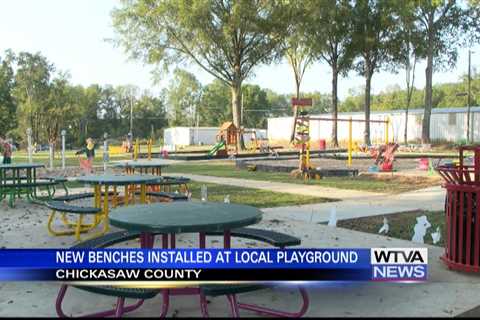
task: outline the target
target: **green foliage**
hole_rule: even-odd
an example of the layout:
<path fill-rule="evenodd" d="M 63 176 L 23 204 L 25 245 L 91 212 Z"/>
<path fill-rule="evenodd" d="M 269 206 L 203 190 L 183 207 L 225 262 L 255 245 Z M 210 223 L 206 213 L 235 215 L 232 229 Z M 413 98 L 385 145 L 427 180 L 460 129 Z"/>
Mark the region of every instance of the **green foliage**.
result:
<path fill-rule="evenodd" d="M 201 98 L 202 92 L 202 87 L 200 83 L 193 74 L 181 69 L 175 69 L 173 78 L 167 91 L 167 99 L 169 107 L 169 122 L 170 126 L 194 126 L 196 123 L 196 115 Z"/>
<path fill-rule="evenodd" d="M 467 97 L 457 94 L 465 93 L 467 89 L 467 80 L 464 75 L 459 82 L 438 84 L 433 86 L 433 93 L 432 104 L 433 108 L 442 108 L 463 107 L 467 107 Z M 376 111 L 380 111 L 402 109 L 406 109 L 406 89 L 401 89 L 398 85 L 386 89 L 376 95 L 372 95 L 371 110 Z M 351 90 L 348 97 L 340 104 L 340 111 L 344 112 L 359 111 L 363 109 L 364 94 L 355 90 Z M 476 106 L 479 104 L 478 97 L 480 90 L 480 74 L 473 74 L 471 84 L 471 105 Z M 414 88 L 410 108 L 423 108 L 424 104 L 424 90 L 416 88 Z"/>
<path fill-rule="evenodd" d="M 269 63 L 278 57 L 282 43 L 289 30 L 291 13 L 285 1 L 243 0 L 228 0 L 224 1 L 206 0 L 169 0 L 161 1 L 139 0 L 123 0 L 121 6 L 113 11 L 113 25 L 118 36 L 116 42 L 126 50 L 133 58 L 142 60 L 147 63 L 160 66 L 162 70 L 168 70 L 170 66 L 177 65 L 185 60 L 194 63 L 231 88 L 232 121 L 240 128 L 241 90 L 243 81 L 251 75 L 253 68 L 262 63 Z M 243 147 L 241 135 L 238 146 Z"/>
<path fill-rule="evenodd" d="M 229 87 L 221 81 L 217 79 L 204 87 L 202 96 L 200 101 L 199 110 L 200 126 L 219 126 L 224 122 L 232 120 L 232 114 L 230 106 L 230 95 L 231 95 Z"/>
<path fill-rule="evenodd" d="M 17 119 L 15 114 L 17 108 L 17 104 L 13 97 L 14 81 L 14 72 L 12 68 L 11 61 L 7 58 L 2 60 L 0 56 L 0 135 L 5 134 L 16 127 L 17 123 L 16 122 Z"/>

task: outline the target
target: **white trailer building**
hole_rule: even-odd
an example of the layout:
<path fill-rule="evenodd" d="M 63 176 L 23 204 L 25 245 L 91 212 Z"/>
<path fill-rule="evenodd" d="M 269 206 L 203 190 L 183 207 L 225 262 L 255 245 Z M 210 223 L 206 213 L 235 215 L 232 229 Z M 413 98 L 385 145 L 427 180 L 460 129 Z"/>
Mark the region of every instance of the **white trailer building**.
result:
<path fill-rule="evenodd" d="M 172 127 L 164 130 L 164 147 L 168 150 L 175 150 L 176 147 L 196 145 L 212 145 L 216 143 L 216 137 L 219 131 L 219 127 Z M 247 131 L 251 131 L 255 130 L 257 139 L 267 139 L 267 129 L 244 129 Z M 244 134 L 244 141 L 249 141 L 252 136 L 251 132 Z"/>
<path fill-rule="evenodd" d="M 432 141 L 440 141 L 457 142 L 466 138 L 467 116 L 467 108 L 433 108 L 430 123 L 430 136 Z M 385 120 L 389 118 L 391 123 L 389 130 L 389 139 L 403 143 L 404 139 L 405 121 L 405 110 L 390 110 L 392 111 L 375 112 L 371 112 L 371 120 Z M 268 138 L 271 143 L 286 143 L 289 141 L 293 125 L 293 117 L 268 118 Z M 408 141 L 420 141 L 422 132 L 423 109 L 410 109 L 408 119 Z M 327 141 L 331 140 L 332 125 L 332 121 L 310 121 L 310 136 L 312 141 L 317 141 L 323 139 Z M 472 136 L 474 141 L 480 141 L 480 107 L 471 107 L 470 135 Z M 381 123 L 371 123 L 370 127 L 372 143 L 376 143 L 384 140 L 385 134 L 385 126 Z M 354 141 L 363 141 L 364 129 L 364 123 L 358 122 L 353 122 L 352 135 Z M 338 122 L 338 140 L 344 142 L 348 140 L 348 122 Z M 346 119 L 364 119 L 364 112 L 351 112 L 349 113 L 339 113 L 337 118 Z M 311 115 L 313 116 L 327 118 L 332 118 L 330 114 Z"/>

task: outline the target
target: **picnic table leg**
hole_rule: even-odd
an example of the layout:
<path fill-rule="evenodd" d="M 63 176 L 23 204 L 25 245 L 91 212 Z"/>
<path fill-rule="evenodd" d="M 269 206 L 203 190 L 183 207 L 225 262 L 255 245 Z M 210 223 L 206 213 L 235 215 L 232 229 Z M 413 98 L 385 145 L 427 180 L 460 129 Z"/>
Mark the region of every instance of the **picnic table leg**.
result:
<path fill-rule="evenodd" d="M 112 204 L 113 208 L 116 208 L 118 203 L 117 192 L 117 186 L 114 186 L 113 189 L 113 199 Z"/>
<path fill-rule="evenodd" d="M 224 233 L 224 249 L 230 249 L 231 247 L 231 234 L 230 230 L 225 230 Z"/>
<path fill-rule="evenodd" d="M 104 317 L 111 316 L 115 315 L 115 316 L 119 317 L 124 314 L 135 310 L 142 306 L 145 300 L 143 299 L 138 300 L 135 304 L 125 307 L 124 304 L 124 298 L 119 298 L 118 297 L 116 308 L 109 310 L 82 316 L 85 317 Z M 62 308 L 62 304 L 65 297 L 68 286 L 67 284 L 63 284 L 60 289 L 56 299 L 55 307 L 57 315 L 62 318 L 67 318 L 68 316 L 64 312 Z M 120 316 L 118 314 L 121 312 Z M 123 299 L 121 302 L 120 299 Z"/>
<path fill-rule="evenodd" d="M 140 189 L 140 202 L 143 204 L 147 203 L 146 202 L 146 184 L 141 184 Z"/>
<path fill-rule="evenodd" d="M 125 188 L 124 193 L 124 205 L 127 206 L 129 205 L 129 186 L 127 185 L 125 185 L 124 190 Z"/>
<path fill-rule="evenodd" d="M 109 185 L 105 185 L 103 209 L 103 215 L 102 219 L 104 224 L 104 226 L 102 234 L 104 234 L 108 232 L 109 228 L 109 223 L 108 219 L 109 213 Z"/>

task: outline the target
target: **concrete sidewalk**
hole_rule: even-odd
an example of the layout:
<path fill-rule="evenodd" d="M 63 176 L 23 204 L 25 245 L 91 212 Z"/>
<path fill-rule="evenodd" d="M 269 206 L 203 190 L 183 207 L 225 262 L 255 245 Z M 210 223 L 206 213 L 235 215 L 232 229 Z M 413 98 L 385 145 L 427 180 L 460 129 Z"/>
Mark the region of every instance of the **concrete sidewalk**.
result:
<path fill-rule="evenodd" d="M 438 186 L 392 195 L 364 191 L 329 188 L 318 186 L 253 180 L 233 178 L 229 178 L 187 174 L 180 174 L 196 181 L 229 185 L 242 187 L 255 188 L 271 191 L 319 197 L 334 198 L 341 201 L 295 206 L 268 208 L 262 210 L 269 215 L 273 214 L 281 219 L 285 219 L 316 223 L 328 221 L 332 207 L 336 208 L 338 220 L 377 215 L 382 215 L 405 211 L 420 210 L 438 211 L 443 209 L 444 205 L 445 190 Z"/>
<path fill-rule="evenodd" d="M 234 178 L 230 178 L 210 176 L 189 174 L 185 174 L 169 173 L 169 175 L 176 176 L 182 176 L 187 177 L 195 181 L 228 185 L 249 188 L 253 188 L 272 191 L 317 197 L 332 198 L 343 200 L 363 199 L 367 197 L 382 196 L 382 193 L 378 193 L 355 190 L 349 190 L 310 185 L 265 181 Z"/>
<path fill-rule="evenodd" d="M 443 210 L 444 204 L 445 191 L 440 187 L 433 187 L 396 195 L 388 195 L 365 197 L 364 199 L 348 200 L 337 202 L 324 203 L 261 209 L 268 215 L 273 215 L 285 219 L 316 223 L 319 222 L 328 222 L 332 208 L 335 207 L 338 220 L 378 215 L 383 215 L 406 211 L 418 210 L 439 211 Z"/>

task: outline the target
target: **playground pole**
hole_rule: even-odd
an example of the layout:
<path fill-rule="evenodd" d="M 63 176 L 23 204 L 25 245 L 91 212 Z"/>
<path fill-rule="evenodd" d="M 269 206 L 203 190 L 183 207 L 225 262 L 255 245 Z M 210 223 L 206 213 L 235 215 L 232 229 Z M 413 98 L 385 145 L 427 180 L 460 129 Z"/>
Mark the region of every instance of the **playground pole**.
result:
<path fill-rule="evenodd" d="M 104 141 L 103 158 L 104 172 L 108 171 L 107 170 L 107 164 L 109 161 L 109 155 L 108 138 L 108 133 L 105 132 L 104 135 Z"/>
<path fill-rule="evenodd" d="M 350 117 L 349 120 L 348 132 L 349 136 L 348 141 L 348 160 L 347 165 L 350 166 L 351 166 L 352 162 L 352 117 Z"/>
<path fill-rule="evenodd" d="M 62 170 L 65 170 L 65 142 L 66 130 L 62 130 L 61 132 L 62 146 Z"/>
<path fill-rule="evenodd" d="M 134 160 L 136 161 L 138 159 L 139 147 L 139 141 L 137 137 L 134 148 Z"/>
<path fill-rule="evenodd" d="M 33 153 L 32 138 L 32 130 L 31 128 L 27 128 L 26 132 L 27 134 L 27 141 L 28 145 L 27 149 L 28 155 L 28 159 L 29 163 L 31 163 L 33 162 L 32 151 Z"/>
<path fill-rule="evenodd" d="M 152 146 L 152 139 L 149 139 L 148 142 L 147 146 L 148 158 L 149 162 L 151 160 Z"/>
<path fill-rule="evenodd" d="M 390 119 L 387 115 L 387 118 L 385 124 L 385 144 L 388 144 L 389 142 L 389 129 Z"/>
<path fill-rule="evenodd" d="M 307 170 L 310 169 L 310 141 L 307 141 L 306 144 L 306 163 L 305 165 Z"/>

